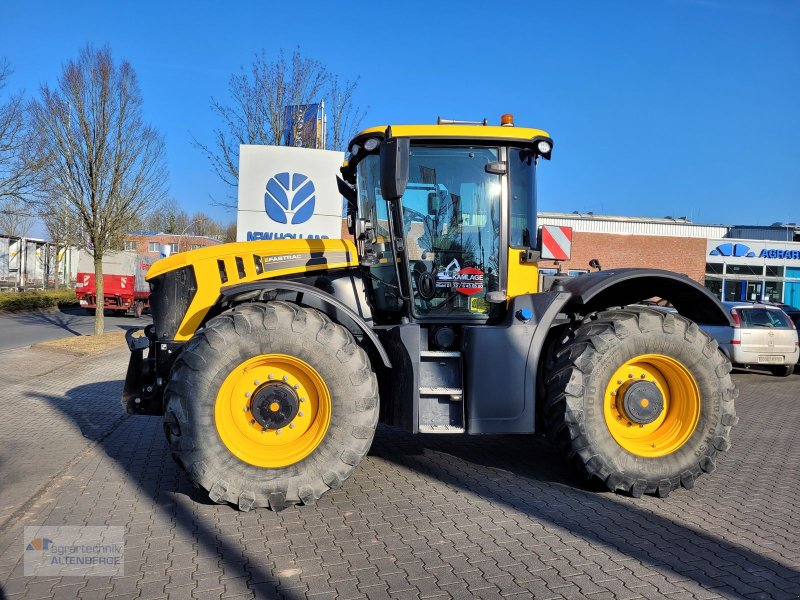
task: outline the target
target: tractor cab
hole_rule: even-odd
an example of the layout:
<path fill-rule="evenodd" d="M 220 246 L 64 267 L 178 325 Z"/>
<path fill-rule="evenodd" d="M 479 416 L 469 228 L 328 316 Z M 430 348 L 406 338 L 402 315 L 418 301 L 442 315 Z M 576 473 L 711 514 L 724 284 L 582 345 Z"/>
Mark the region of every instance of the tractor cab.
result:
<path fill-rule="evenodd" d="M 414 125 L 371 128 L 357 135 L 350 144 L 341 187 L 350 202 L 349 220 L 364 270 L 375 321 L 387 324 L 401 321 L 482 323 L 500 315 L 508 299 L 517 293 L 535 293 L 538 280 L 535 263 L 536 223 L 536 168 L 539 157 L 549 158 L 553 143 L 545 131 L 514 127 L 511 115 L 504 115 L 504 126 L 445 122 L 435 125 Z M 524 277 L 518 277 L 518 269 L 525 269 Z"/>

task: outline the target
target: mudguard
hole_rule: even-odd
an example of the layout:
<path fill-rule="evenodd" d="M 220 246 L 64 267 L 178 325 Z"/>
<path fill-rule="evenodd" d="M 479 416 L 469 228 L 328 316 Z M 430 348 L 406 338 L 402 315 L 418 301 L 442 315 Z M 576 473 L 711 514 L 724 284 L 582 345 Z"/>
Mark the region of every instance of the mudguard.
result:
<path fill-rule="evenodd" d="M 580 314 L 586 314 L 611 307 L 624 306 L 654 297 L 662 298 L 669 301 L 680 314 L 700 324 L 734 326 L 731 318 L 718 299 L 707 289 L 687 276 L 670 271 L 655 269 L 638 269 L 632 268 L 597 272 L 570 278 L 557 278 L 550 291 L 568 292 L 571 297 L 564 309 L 566 313 L 570 311 Z"/>
<path fill-rule="evenodd" d="M 387 353 L 371 326 L 356 312 L 335 296 L 317 287 L 300 282 L 282 279 L 268 279 L 225 287 L 220 290 L 220 302 L 224 304 L 237 297 L 255 292 L 272 291 L 293 292 L 306 305 L 309 298 L 317 300 L 323 304 L 326 312 L 339 322 L 343 321 L 340 315 L 345 315 L 369 341 L 387 368 L 391 368 L 391 363 Z"/>

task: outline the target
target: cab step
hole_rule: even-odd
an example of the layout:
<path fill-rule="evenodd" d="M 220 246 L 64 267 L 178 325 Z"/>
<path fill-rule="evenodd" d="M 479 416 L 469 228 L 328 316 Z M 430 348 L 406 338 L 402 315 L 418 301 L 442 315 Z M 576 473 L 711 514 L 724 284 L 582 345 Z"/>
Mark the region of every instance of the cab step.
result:
<path fill-rule="evenodd" d="M 464 433 L 465 427 L 462 374 L 462 356 L 460 351 L 428 350 L 420 350 L 420 360 L 418 396 L 419 400 L 418 423 L 418 431 L 422 433 Z"/>
<path fill-rule="evenodd" d="M 465 433 L 465 429 L 463 427 L 446 425 L 420 425 L 419 432 L 422 433 L 451 434 L 456 434 Z"/>
<path fill-rule="evenodd" d="M 432 386 L 430 387 L 420 387 L 419 390 L 420 394 L 426 396 L 458 396 L 460 401 L 464 391 L 460 388 L 441 387 Z"/>

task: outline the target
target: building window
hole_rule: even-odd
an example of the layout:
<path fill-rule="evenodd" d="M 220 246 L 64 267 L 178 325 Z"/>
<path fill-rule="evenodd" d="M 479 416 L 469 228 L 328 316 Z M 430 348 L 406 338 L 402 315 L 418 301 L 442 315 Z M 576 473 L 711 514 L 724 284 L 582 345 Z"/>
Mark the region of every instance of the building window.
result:
<path fill-rule="evenodd" d="M 729 274 L 748 276 L 746 275 L 755 275 L 759 276 L 763 275 L 763 265 L 726 264 L 726 273 Z"/>
<path fill-rule="evenodd" d="M 722 295 L 722 281 L 718 279 L 714 279 L 706 278 L 705 283 L 705 287 L 713 294 L 719 299 Z"/>
<path fill-rule="evenodd" d="M 725 280 L 724 285 L 724 294 L 722 300 L 731 302 L 736 301 L 741 301 L 746 298 L 745 291 L 746 293 L 747 282 L 743 281 L 729 280 Z"/>
<path fill-rule="evenodd" d="M 151 252 L 159 252 L 160 250 L 158 242 L 149 242 L 148 245 L 148 251 Z"/>
<path fill-rule="evenodd" d="M 129 251 L 135 251 L 136 249 L 136 241 L 125 241 L 124 244 L 124 250 Z"/>
<path fill-rule="evenodd" d="M 778 303 L 782 301 L 783 297 L 783 283 L 775 281 L 765 281 L 764 300 Z"/>
<path fill-rule="evenodd" d="M 175 253 L 179 252 L 179 244 L 175 242 L 169 244 L 171 253 Z"/>
<path fill-rule="evenodd" d="M 196 250 L 201 248 L 202 246 L 198 244 L 192 244 L 190 247 L 191 250 Z"/>
<path fill-rule="evenodd" d="M 567 274 L 571 277 L 573 277 L 588 274 L 588 270 L 568 270 Z"/>
<path fill-rule="evenodd" d="M 705 272 L 709 274 L 723 274 L 723 263 L 706 263 L 706 268 Z"/>
<path fill-rule="evenodd" d="M 558 275 L 559 272 L 558 269 L 552 268 L 543 268 L 539 269 L 539 275 L 549 276 L 553 276 Z"/>
<path fill-rule="evenodd" d="M 771 277 L 782 277 L 784 269 L 780 266 L 772 266 L 766 265 L 766 276 Z"/>

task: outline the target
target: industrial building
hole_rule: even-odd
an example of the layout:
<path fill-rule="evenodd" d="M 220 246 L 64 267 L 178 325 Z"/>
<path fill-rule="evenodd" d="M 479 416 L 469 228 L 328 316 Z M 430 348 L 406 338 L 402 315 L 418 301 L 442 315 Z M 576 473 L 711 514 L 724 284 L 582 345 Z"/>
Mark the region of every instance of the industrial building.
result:
<path fill-rule="evenodd" d="M 792 223 L 769 226 L 736 226 L 695 224 L 684 218 L 655 218 L 543 212 L 539 214 L 539 224 L 564 226 L 573 228 L 572 258 L 567 261 L 541 261 L 540 266 L 545 274 L 561 273 L 579 275 L 590 271 L 589 261 L 597 258 L 602 269 L 630 267 L 659 268 L 683 273 L 701 283 L 722 300 L 773 301 L 800 306 L 800 227 Z"/>

